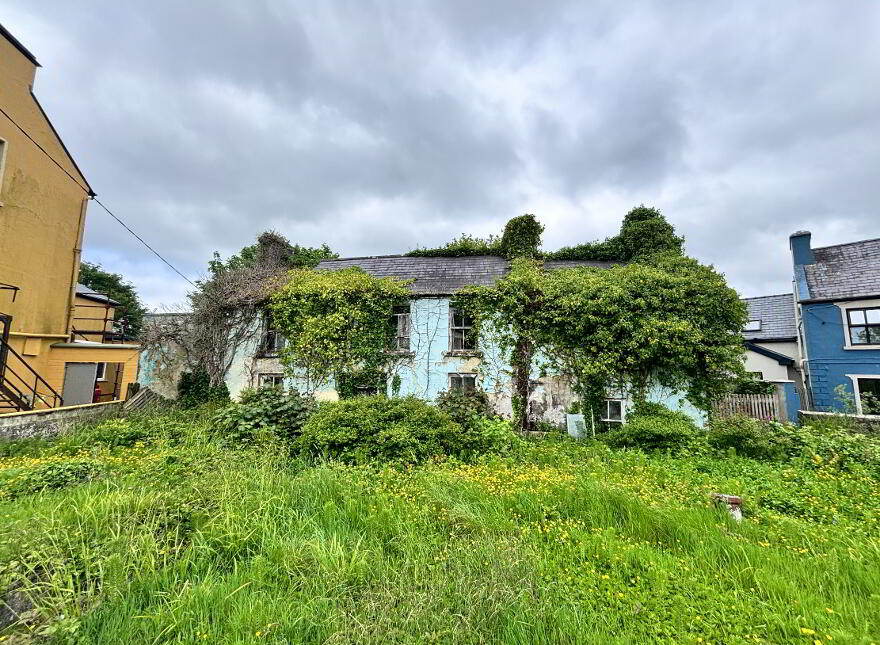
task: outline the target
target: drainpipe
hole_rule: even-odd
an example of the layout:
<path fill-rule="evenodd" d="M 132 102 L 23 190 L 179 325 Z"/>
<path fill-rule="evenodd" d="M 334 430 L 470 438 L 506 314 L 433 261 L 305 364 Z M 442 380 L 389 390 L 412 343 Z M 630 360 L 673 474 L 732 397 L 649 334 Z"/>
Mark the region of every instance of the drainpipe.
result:
<path fill-rule="evenodd" d="M 66 325 L 66 332 L 70 337 L 73 328 L 75 313 L 75 305 L 76 289 L 81 258 L 84 235 L 84 227 L 87 205 L 90 197 L 83 198 L 78 221 L 78 229 L 76 241 L 73 251 L 73 260 L 71 274 L 71 282 L 68 311 Z"/>

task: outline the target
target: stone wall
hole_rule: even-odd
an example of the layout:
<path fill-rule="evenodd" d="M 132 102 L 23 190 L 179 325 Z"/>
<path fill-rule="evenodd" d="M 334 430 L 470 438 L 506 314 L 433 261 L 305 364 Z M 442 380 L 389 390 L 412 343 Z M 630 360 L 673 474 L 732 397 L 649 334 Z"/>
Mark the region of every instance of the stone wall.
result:
<path fill-rule="evenodd" d="M 60 408 L 13 413 L 0 416 L 0 441 L 40 437 L 51 437 L 67 431 L 83 421 L 90 419 L 118 416 L 122 409 L 122 401 L 107 402 Z"/>
<path fill-rule="evenodd" d="M 801 424 L 809 424 L 811 420 L 826 420 L 840 418 L 845 421 L 847 426 L 859 432 L 870 434 L 880 435 L 880 415 L 865 415 L 845 414 L 800 410 L 798 413 Z"/>

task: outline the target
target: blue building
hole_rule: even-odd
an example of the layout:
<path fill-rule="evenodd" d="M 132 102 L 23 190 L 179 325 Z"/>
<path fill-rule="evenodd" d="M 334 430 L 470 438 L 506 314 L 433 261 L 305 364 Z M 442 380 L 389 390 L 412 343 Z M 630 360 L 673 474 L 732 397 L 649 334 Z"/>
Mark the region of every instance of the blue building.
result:
<path fill-rule="evenodd" d="M 799 343 L 805 383 L 811 409 L 823 411 L 848 411 L 863 414 L 880 414 L 880 316 L 880 238 L 819 248 L 811 248 L 811 232 L 801 231 L 789 236 L 794 269 L 794 289 Z"/>

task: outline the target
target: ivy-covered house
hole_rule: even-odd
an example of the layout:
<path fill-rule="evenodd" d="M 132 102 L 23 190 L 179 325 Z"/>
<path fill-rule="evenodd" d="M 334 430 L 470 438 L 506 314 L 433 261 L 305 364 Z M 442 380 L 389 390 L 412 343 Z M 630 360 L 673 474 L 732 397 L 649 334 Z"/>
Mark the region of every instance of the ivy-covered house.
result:
<path fill-rule="evenodd" d="M 497 410 L 505 415 L 512 412 L 512 367 L 502 359 L 502 352 L 490 339 L 477 337 L 470 316 L 454 308 L 454 294 L 464 287 L 492 285 L 509 271 L 511 262 L 502 256 L 428 257 L 392 255 L 325 260 L 316 267 L 321 272 L 357 267 L 375 277 L 391 277 L 407 281 L 410 298 L 407 305 L 397 308 L 392 315 L 396 331 L 390 351 L 397 356 L 392 373 L 388 375 L 386 386 L 388 395 L 412 395 L 432 401 L 440 392 L 456 389 L 481 389 L 487 392 Z M 269 323 L 266 317 L 260 343 L 249 351 L 243 352 L 230 371 L 227 383 L 233 397 L 244 388 L 268 384 L 307 389 L 286 371 L 278 355 L 287 341 Z M 534 389 L 529 401 L 529 413 L 532 418 L 560 423 L 575 398 L 566 378 L 534 372 Z M 652 399 L 685 411 L 701 424 L 704 415 L 685 400 L 681 394 L 657 390 L 650 395 Z M 603 402 L 600 417 L 610 422 L 623 422 L 630 402 L 624 395 L 610 397 Z M 614 263 L 605 261 L 547 260 L 544 265 L 545 270 L 579 267 L 609 268 Z M 319 399 L 332 400 L 338 397 L 337 384 L 330 382 L 314 392 Z M 376 393 L 376 384 L 354 384 L 358 394 Z"/>
<path fill-rule="evenodd" d="M 789 236 L 793 262 L 797 328 L 804 366 L 803 373 L 812 409 L 824 411 L 839 410 L 870 414 L 880 414 L 880 297 L 880 238 L 824 247 L 812 248 L 810 231 L 800 231 Z"/>

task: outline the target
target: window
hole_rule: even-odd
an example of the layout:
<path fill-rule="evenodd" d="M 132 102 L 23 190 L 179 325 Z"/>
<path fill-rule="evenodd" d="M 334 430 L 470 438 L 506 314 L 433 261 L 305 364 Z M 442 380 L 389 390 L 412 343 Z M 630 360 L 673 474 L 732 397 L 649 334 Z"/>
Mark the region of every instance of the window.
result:
<path fill-rule="evenodd" d="M 107 363 L 102 362 L 97 364 L 96 379 L 98 381 L 102 381 L 106 380 L 106 371 Z"/>
<path fill-rule="evenodd" d="M 476 349 L 476 340 L 473 333 L 473 320 L 468 316 L 456 309 L 450 309 L 450 350 L 455 351 L 467 351 Z"/>
<path fill-rule="evenodd" d="M 880 307 L 873 308 L 848 309 L 847 314 L 849 338 L 851 345 L 880 345 Z"/>
<path fill-rule="evenodd" d="M 409 305 L 395 308 L 391 321 L 394 331 L 394 338 L 392 344 L 392 349 L 398 351 L 410 351 L 410 309 Z"/>
<path fill-rule="evenodd" d="M 744 331 L 749 332 L 761 331 L 761 320 L 749 320 L 744 327 Z"/>
<path fill-rule="evenodd" d="M 858 388 L 862 414 L 875 415 L 880 415 L 880 378 L 858 378 Z"/>
<path fill-rule="evenodd" d="M 763 380 L 763 373 L 760 371 L 750 371 L 752 372 L 748 372 L 754 379 L 759 380 Z"/>
<path fill-rule="evenodd" d="M 273 387 L 283 389 L 284 387 L 284 378 L 282 374 L 272 373 L 260 373 L 258 379 L 258 383 L 260 387 Z"/>
<path fill-rule="evenodd" d="M 449 373 L 449 390 L 451 390 L 475 391 L 477 374 Z"/>
<path fill-rule="evenodd" d="M 7 143 L 4 139 L 0 138 L 0 206 L 4 205 L 3 204 L 2 199 L 2 187 L 4 175 L 5 164 L 7 147 L 8 147 Z"/>
<path fill-rule="evenodd" d="M 286 346 L 286 338 L 279 332 L 275 330 L 270 330 L 265 332 L 263 340 L 263 353 L 268 356 L 277 356 L 280 351 Z"/>
<path fill-rule="evenodd" d="M 623 423 L 625 419 L 625 410 L 624 401 L 619 399 L 604 399 L 601 410 L 602 416 L 602 421 L 613 423 Z"/>

